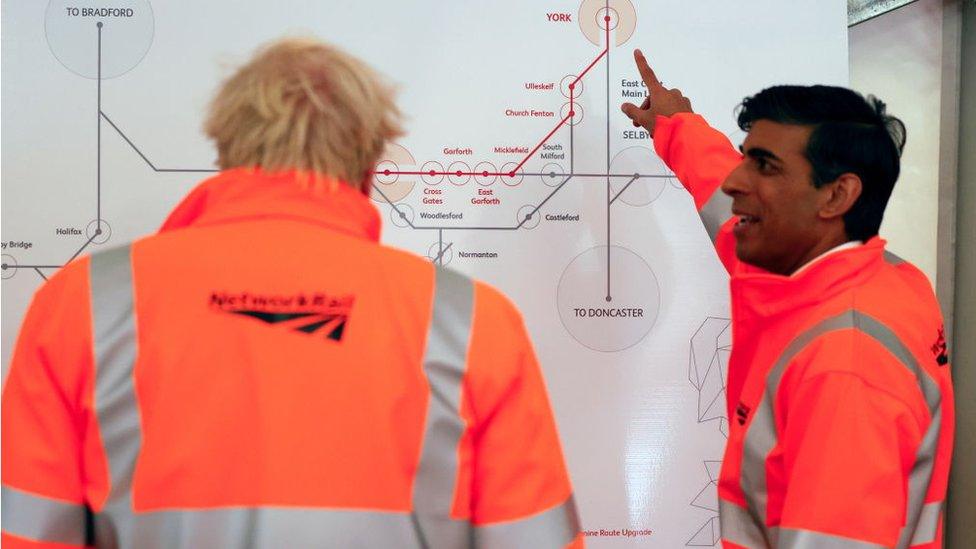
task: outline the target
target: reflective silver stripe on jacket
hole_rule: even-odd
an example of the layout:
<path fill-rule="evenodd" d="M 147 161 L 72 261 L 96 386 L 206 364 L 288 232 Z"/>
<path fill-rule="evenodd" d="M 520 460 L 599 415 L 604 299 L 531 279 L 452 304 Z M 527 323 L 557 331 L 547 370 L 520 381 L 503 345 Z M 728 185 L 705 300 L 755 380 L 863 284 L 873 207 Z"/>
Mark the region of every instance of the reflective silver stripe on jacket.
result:
<path fill-rule="evenodd" d="M 572 498 L 551 510 L 517 521 L 474 527 L 466 520 L 450 519 L 458 471 L 458 445 L 465 426 L 460 414 L 461 386 L 466 366 L 473 311 L 473 281 L 444 268 L 436 271 L 433 312 L 422 366 L 431 390 L 420 461 L 414 487 L 414 513 L 290 507 L 231 508 L 157 511 L 134 513 L 131 501 L 132 480 L 142 440 L 138 403 L 135 396 L 134 371 L 137 341 L 130 249 L 125 247 L 91 256 L 91 284 L 96 366 L 95 408 L 109 466 L 111 486 L 105 508 L 95 517 L 96 543 L 99 547 L 337 547 L 366 546 L 371 547 L 416 546 L 426 548 L 453 547 L 560 547 L 572 541 L 579 529 Z"/>
<path fill-rule="evenodd" d="M 905 260 L 893 253 L 887 250 L 883 251 L 883 257 L 886 262 L 892 265 L 897 266 L 905 262 Z"/>
<path fill-rule="evenodd" d="M 519 520 L 490 525 L 476 527 L 474 534 L 475 548 L 496 548 L 501 549 L 518 547 L 535 548 L 561 548 L 573 541 L 581 529 L 574 497 L 570 496 L 566 501 L 553 508 L 534 516 Z"/>
<path fill-rule="evenodd" d="M 293 547 L 309 547 L 342 549 L 350 547 L 471 547 L 494 549 L 531 548 L 562 548 L 576 537 L 575 507 L 571 499 L 555 508 L 529 518 L 498 524 L 471 527 L 467 521 L 452 521 L 453 527 L 466 533 L 466 537 L 453 546 L 454 540 L 431 539 L 426 546 L 417 541 L 414 518 L 410 513 L 291 507 L 243 507 L 208 509 L 154 511 L 132 515 L 127 529 L 134 533 L 128 546 L 144 549 L 160 548 L 235 547 L 264 548 Z M 125 545 L 115 540 L 99 541 L 99 547 L 120 547 Z"/>
<path fill-rule="evenodd" d="M 778 540 L 779 546 L 792 549 L 885 549 L 883 545 L 874 544 L 850 538 L 822 533 L 808 530 L 783 528 L 779 529 Z"/>
<path fill-rule="evenodd" d="M 937 502 L 927 503 L 923 505 L 913 534 L 908 547 L 923 544 L 932 543 L 936 539 L 944 505 L 943 501 Z M 903 529 L 902 536 L 904 536 L 906 531 L 911 531 L 907 529 Z"/>
<path fill-rule="evenodd" d="M 748 517 L 755 523 L 751 529 L 734 523 L 745 518 L 741 515 L 721 518 L 723 538 L 727 527 L 732 531 L 749 531 L 759 528 L 765 539 L 765 545 L 791 547 L 782 540 L 777 540 L 778 533 L 766 527 L 767 515 L 766 458 L 777 442 L 773 404 L 786 367 L 800 351 L 817 338 L 831 331 L 846 329 L 855 329 L 873 338 L 895 356 L 915 377 L 928 406 L 932 419 L 920 445 L 909 481 L 906 515 L 906 525 L 902 530 L 897 547 L 904 548 L 935 539 L 938 522 L 938 512 L 933 521 L 924 500 L 930 483 L 941 423 L 941 392 L 935 381 L 927 375 L 908 349 L 891 329 L 867 314 L 853 309 L 824 320 L 800 335 L 790 343 L 767 375 L 765 391 L 744 438 L 740 479 L 741 487 L 748 503 Z"/>
<path fill-rule="evenodd" d="M 732 199 L 718 188 L 702 207 L 698 213 L 713 244 L 717 238 L 722 225 L 732 217 L 731 209 Z"/>
<path fill-rule="evenodd" d="M 134 525 L 131 492 L 133 476 L 142 441 L 142 432 L 133 376 L 137 349 L 133 283 L 130 245 L 92 254 L 90 261 L 90 278 L 95 366 L 95 411 L 108 465 L 110 486 L 104 508 L 95 518 L 95 542 L 100 547 L 129 547 L 137 545 L 132 529 Z"/>
<path fill-rule="evenodd" d="M 421 454 L 413 490 L 413 503 L 417 532 L 422 547 L 462 547 L 470 543 L 471 530 L 450 519 L 458 471 L 458 445 L 465 427 L 460 411 L 461 385 L 466 368 L 473 313 L 473 281 L 451 270 L 436 267 L 432 317 L 428 330 L 423 367 L 430 389 Z"/>
<path fill-rule="evenodd" d="M 0 489 L 0 515 L 2 515 L 2 530 L 9 534 L 34 541 L 79 546 L 85 545 L 87 535 L 86 528 L 88 508 L 83 504 L 67 502 L 29 493 L 4 485 Z"/>
<path fill-rule="evenodd" d="M 719 506 L 720 529 L 722 539 L 749 548 L 759 548 L 769 546 L 764 532 L 760 527 L 756 518 L 751 515 L 749 510 L 719 497 Z"/>

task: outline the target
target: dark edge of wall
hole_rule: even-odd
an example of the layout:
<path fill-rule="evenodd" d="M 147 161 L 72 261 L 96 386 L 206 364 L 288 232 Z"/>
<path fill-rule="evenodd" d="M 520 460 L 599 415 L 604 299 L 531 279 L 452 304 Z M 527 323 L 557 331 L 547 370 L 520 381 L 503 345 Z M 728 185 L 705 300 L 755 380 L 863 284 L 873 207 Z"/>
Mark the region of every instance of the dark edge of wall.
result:
<path fill-rule="evenodd" d="M 961 23 L 959 130 L 959 158 L 957 208 L 957 232 L 955 272 L 954 329 L 952 362 L 956 410 L 956 434 L 946 527 L 947 546 L 951 549 L 968 549 L 976 546 L 976 530 L 973 526 L 973 519 L 976 515 L 976 418 L 976 155 L 971 151 L 976 151 L 976 3 L 972 0 L 961 0 Z"/>
<path fill-rule="evenodd" d="M 940 137 L 938 179 L 938 214 L 937 227 L 936 274 L 935 287 L 945 321 L 947 340 L 952 341 L 954 309 L 955 282 L 956 228 L 959 158 L 960 58 L 961 52 L 961 16 L 962 0 L 943 0 L 941 94 Z"/>

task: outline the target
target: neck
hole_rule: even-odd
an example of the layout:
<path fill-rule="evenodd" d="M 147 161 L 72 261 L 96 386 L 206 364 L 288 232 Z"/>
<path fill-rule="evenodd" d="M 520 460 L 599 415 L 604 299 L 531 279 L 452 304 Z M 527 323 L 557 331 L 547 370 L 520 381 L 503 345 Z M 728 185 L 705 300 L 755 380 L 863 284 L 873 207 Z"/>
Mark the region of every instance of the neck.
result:
<path fill-rule="evenodd" d="M 813 260 L 832 249 L 849 241 L 845 232 L 841 231 L 842 232 L 829 234 L 808 249 L 789 265 L 777 273 L 789 276 L 793 274 Z"/>

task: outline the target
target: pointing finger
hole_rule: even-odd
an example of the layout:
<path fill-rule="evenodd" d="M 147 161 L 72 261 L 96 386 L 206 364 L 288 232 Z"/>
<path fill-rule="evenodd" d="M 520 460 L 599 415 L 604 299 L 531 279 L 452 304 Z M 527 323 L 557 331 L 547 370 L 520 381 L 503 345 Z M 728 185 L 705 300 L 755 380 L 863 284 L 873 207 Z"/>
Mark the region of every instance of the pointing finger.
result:
<path fill-rule="evenodd" d="M 640 111 L 647 111 L 650 107 L 650 96 L 646 96 L 640 107 Z M 636 120 L 636 118 L 632 118 L 632 123 L 634 127 L 641 127 L 641 123 Z"/>
<path fill-rule="evenodd" d="M 637 105 L 627 102 L 629 103 L 624 103 L 621 107 L 621 109 L 635 124 L 638 116 L 641 110 Z"/>
<path fill-rule="evenodd" d="M 649 91 L 649 94 L 654 94 L 665 89 L 658 79 L 652 68 L 648 64 L 646 59 L 641 50 L 637 49 L 634 52 L 634 56 L 638 69 L 645 84 Z"/>

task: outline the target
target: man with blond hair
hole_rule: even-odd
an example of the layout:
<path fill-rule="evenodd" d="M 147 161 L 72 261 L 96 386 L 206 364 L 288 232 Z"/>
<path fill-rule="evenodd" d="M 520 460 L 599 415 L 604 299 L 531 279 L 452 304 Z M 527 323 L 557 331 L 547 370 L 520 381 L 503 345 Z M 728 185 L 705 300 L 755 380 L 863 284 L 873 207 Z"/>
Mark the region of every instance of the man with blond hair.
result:
<path fill-rule="evenodd" d="M 391 90 L 364 63 L 324 43 L 287 39 L 263 49 L 221 86 L 204 127 L 216 144 L 222 171 L 193 190 L 170 215 L 159 234 L 70 263 L 38 291 L 24 321 L 2 401 L 2 539 L 5 547 L 546 547 L 583 546 L 573 498 L 540 368 L 518 311 L 499 291 L 411 255 L 379 245 L 380 217 L 368 198 L 370 173 L 388 143 L 402 133 Z"/>

